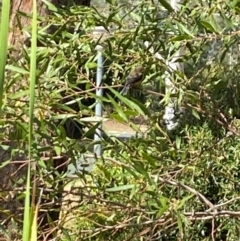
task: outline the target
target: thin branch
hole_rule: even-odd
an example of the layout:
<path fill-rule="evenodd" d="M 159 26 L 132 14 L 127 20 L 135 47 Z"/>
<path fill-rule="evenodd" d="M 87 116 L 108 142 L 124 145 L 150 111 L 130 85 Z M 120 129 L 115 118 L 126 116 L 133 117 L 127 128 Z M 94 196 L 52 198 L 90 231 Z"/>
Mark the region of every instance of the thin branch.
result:
<path fill-rule="evenodd" d="M 159 177 L 159 180 L 162 182 L 166 183 L 170 185 L 177 186 L 183 188 L 187 190 L 201 199 L 206 205 L 207 206 L 208 206 L 213 209 L 214 209 L 214 205 L 203 195 L 199 192 L 194 189 L 193 188 L 179 182 L 173 180 L 169 180 Z"/>
<path fill-rule="evenodd" d="M 223 203 L 216 205 L 215 205 L 211 208 L 207 209 L 206 212 L 209 212 L 213 210 L 214 209 L 218 209 L 218 208 L 226 205 L 238 200 L 240 200 L 240 197 L 236 197 L 236 198 L 231 199 Z"/>

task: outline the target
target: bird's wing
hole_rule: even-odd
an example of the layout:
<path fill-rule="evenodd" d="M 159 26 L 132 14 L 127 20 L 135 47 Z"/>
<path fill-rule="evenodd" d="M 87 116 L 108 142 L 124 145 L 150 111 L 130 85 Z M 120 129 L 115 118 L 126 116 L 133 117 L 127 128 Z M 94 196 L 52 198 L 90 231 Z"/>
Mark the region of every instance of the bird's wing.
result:
<path fill-rule="evenodd" d="M 128 76 L 126 80 L 126 83 L 130 85 L 135 85 L 133 84 L 137 83 L 142 80 L 143 74 L 141 73 L 137 73 L 136 75 L 132 76 Z"/>

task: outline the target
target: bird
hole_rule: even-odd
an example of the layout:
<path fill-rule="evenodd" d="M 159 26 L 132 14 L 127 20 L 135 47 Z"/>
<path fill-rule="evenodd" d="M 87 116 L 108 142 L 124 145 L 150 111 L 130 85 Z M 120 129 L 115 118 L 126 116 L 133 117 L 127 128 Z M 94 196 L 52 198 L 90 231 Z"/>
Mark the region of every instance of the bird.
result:
<path fill-rule="evenodd" d="M 120 94 L 125 95 L 127 94 L 130 88 L 135 87 L 139 85 L 140 85 L 143 80 L 144 72 L 145 72 L 145 68 L 141 66 L 134 68 L 129 74 L 126 79 L 126 83 L 125 83 L 124 87 L 120 93 Z"/>

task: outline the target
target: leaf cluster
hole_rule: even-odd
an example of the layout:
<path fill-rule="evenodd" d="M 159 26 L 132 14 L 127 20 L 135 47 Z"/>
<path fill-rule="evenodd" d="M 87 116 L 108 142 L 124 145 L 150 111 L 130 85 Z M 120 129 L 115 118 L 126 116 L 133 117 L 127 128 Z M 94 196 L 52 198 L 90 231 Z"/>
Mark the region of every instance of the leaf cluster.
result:
<path fill-rule="evenodd" d="M 239 235 L 238 222 L 239 194 L 238 186 L 239 180 L 239 132 L 238 128 L 239 102 L 238 34 L 239 12 L 238 2 L 181 1 L 179 12 L 175 11 L 166 0 L 161 0 L 157 3 L 153 1 L 141 1 L 132 4 L 128 2 L 121 4 L 109 0 L 103 8 L 108 10 L 104 14 L 100 6 L 89 8 L 78 6 L 67 9 L 58 9 L 49 5 L 53 11 L 49 19 L 41 19 L 38 39 L 40 47 L 37 52 L 37 85 L 36 89 L 34 141 L 33 148 L 38 165 L 38 174 L 40 182 L 49 191 L 43 195 L 59 200 L 57 195 L 62 188 L 62 183 L 69 181 L 65 171 L 59 173 L 53 167 L 54 157 L 67 156 L 70 163 L 77 167 L 79 156 L 92 150 L 95 143 L 91 138 L 99 125 L 83 122 L 82 117 L 94 116 L 94 108 L 98 100 L 106 111 L 111 107 L 109 118 L 126 123 L 139 132 L 138 137 L 125 141 L 115 137 L 107 136 L 101 140 L 104 153 L 101 159 L 97 160 L 94 170 L 90 173 L 82 171 L 77 172 L 81 187 L 72 187 L 70 193 L 80 198 L 77 204 L 60 222 L 63 240 L 235 240 Z M 4 109 L 5 116 L 0 120 L 2 129 L 6 130 L 3 138 L 14 140 L 24 145 L 26 141 L 28 122 L 26 116 L 29 106 L 28 100 L 29 92 L 26 79 L 29 72 L 29 48 L 23 48 L 23 58 L 17 62 L 11 59 L 8 66 Z M 141 90 L 132 90 L 130 96 L 124 97 L 118 93 L 129 72 L 136 64 L 149 66 Z M 96 96 L 96 62 L 98 55 L 96 47 L 102 45 L 104 58 L 103 97 Z M 175 117 L 179 127 L 172 132 L 167 132 L 163 122 L 165 107 L 174 100 L 177 104 Z M 141 131 L 131 118 L 143 115 L 147 122 L 147 132 Z M 105 30 L 104 36 L 93 35 L 93 28 L 101 25 Z M 170 63 L 176 62 L 184 64 L 184 71 L 172 70 Z M 170 93 L 165 92 L 167 77 L 174 84 L 174 90 Z M 47 153 L 55 153 L 47 158 L 42 158 Z M 184 49 L 183 55 L 177 55 L 180 49 Z M 54 33 L 49 34 L 48 29 L 53 29 Z M 69 215 L 73 219 L 65 222 Z M 157 58 L 156 53 L 160 54 L 162 58 Z"/>

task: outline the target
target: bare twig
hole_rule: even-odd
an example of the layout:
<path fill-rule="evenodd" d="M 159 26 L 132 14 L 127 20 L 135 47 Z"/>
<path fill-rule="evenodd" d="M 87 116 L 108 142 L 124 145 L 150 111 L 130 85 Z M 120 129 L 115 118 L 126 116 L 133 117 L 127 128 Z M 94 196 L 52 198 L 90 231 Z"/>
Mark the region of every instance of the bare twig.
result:
<path fill-rule="evenodd" d="M 214 209 L 214 205 L 203 195 L 199 192 L 194 189 L 193 188 L 179 182 L 173 180 L 169 180 L 159 177 L 159 180 L 162 182 L 166 183 L 170 185 L 177 186 L 183 188 L 187 190 L 201 199 L 205 204 L 206 205 L 213 209 Z"/>
<path fill-rule="evenodd" d="M 211 208 L 207 209 L 206 212 L 209 212 L 213 210 L 214 209 L 219 209 L 221 207 L 231 203 L 235 201 L 240 200 L 240 197 L 236 197 L 236 198 L 231 199 L 223 203 L 216 205 L 215 205 Z"/>

